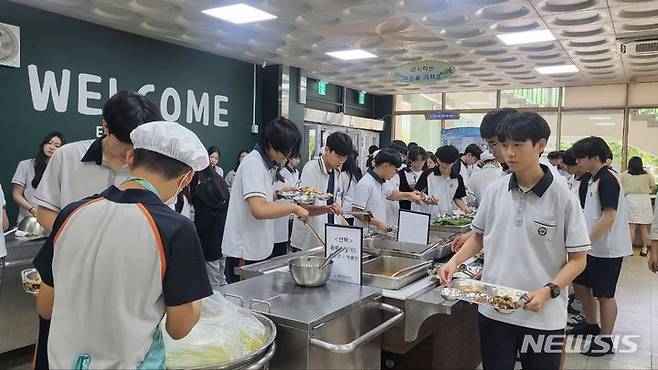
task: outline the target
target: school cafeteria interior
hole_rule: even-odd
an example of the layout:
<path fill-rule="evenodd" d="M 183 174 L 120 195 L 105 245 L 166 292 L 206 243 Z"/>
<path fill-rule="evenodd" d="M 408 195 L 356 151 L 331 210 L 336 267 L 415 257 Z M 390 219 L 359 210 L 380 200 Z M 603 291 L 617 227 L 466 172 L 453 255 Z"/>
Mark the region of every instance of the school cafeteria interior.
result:
<path fill-rule="evenodd" d="M 655 208 L 658 170 L 658 0 L 4 0 L 0 2 L 0 207 L 4 235 L 0 242 L 0 369 L 90 368 L 337 369 L 658 369 L 658 213 Z"/>

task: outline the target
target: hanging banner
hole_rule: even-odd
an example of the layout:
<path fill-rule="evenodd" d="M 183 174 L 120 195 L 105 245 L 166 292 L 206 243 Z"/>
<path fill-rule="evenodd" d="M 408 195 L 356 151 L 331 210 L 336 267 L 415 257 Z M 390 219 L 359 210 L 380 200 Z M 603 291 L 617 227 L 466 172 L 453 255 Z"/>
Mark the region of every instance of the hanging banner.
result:
<path fill-rule="evenodd" d="M 416 83 L 430 82 L 435 81 L 445 80 L 453 76 L 456 71 L 454 66 L 445 62 L 428 60 L 407 63 L 394 69 L 392 72 L 392 76 L 396 81 Z"/>

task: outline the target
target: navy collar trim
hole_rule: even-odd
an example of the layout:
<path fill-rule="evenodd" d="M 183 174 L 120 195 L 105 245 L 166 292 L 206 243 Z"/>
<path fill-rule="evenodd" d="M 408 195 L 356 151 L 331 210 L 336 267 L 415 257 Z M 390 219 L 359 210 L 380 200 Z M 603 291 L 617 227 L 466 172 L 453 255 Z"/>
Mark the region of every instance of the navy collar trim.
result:
<path fill-rule="evenodd" d="M 553 181 L 553 176 L 547 165 L 539 164 L 544 173 L 544 175 L 536 185 L 530 190 L 534 193 L 539 197 L 542 197 Z M 511 176 L 509 181 L 508 192 L 515 188 L 520 190 L 516 177 L 513 172 Z"/>
<path fill-rule="evenodd" d="M 592 175 L 591 180 L 591 181 L 595 181 L 599 179 L 600 175 L 606 170 L 610 170 L 611 169 L 607 166 L 603 166 L 597 173 Z"/>
<path fill-rule="evenodd" d="M 94 162 L 98 165 L 102 165 L 103 156 L 102 149 L 102 139 L 106 137 L 104 136 L 96 139 L 91 145 L 83 157 L 82 156 L 81 162 Z"/>
<path fill-rule="evenodd" d="M 138 203 L 151 204 L 163 204 L 161 199 L 152 192 L 144 189 L 131 189 L 121 190 L 115 186 L 111 186 L 100 194 L 104 198 L 110 201 L 117 203 L 134 204 Z"/>
<path fill-rule="evenodd" d="M 368 173 L 377 181 L 381 184 L 382 184 L 386 181 L 384 179 L 375 173 L 373 169 L 368 169 Z"/>
<path fill-rule="evenodd" d="M 262 159 L 267 169 L 270 170 L 277 167 L 274 161 L 271 160 L 266 153 L 258 143 L 254 148 L 261 156 Z"/>

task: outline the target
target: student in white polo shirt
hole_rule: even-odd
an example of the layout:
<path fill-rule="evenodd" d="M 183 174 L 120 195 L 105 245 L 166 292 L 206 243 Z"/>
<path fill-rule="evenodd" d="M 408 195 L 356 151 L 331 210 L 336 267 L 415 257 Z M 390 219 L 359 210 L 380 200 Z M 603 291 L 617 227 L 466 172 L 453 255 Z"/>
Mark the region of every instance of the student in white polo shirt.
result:
<path fill-rule="evenodd" d="M 34 196 L 37 207 L 37 219 L 46 230 L 50 230 L 57 214 L 67 204 L 94 194 L 112 185 L 118 185 L 129 175 L 125 162 L 127 152 L 132 149 L 132 144 L 129 136 L 132 130 L 143 123 L 162 120 L 160 109 L 147 98 L 134 92 L 120 91 L 110 98 L 103 107 L 103 122 L 104 136 L 95 140 L 87 140 L 67 144 L 58 149 L 50 159 Z"/>
<path fill-rule="evenodd" d="M 470 176 L 467 186 L 473 193 L 475 196 L 477 205 L 481 203 L 485 191 L 488 186 L 496 180 L 503 176 L 503 171 L 496 161 L 494 155 L 489 152 L 485 152 L 481 154 L 481 160 L 483 165 L 481 169 Z"/>
<path fill-rule="evenodd" d="M 399 173 L 396 173 L 393 177 L 384 183 L 384 191 L 386 196 L 389 201 L 383 203 L 386 209 L 386 216 L 384 220 L 388 225 L 397 225 L 399 216 L 400 202 L 392 199 L 399 199 L 405 192 L 400 189 L 401 181 Z M 406 167 L 406 161 L 408 150 L 408 146 L 401 140 L 393 140 L 388 147 L 397 151 L 401 159 L 401 165 L 398 172 Z"/>
<path fill-rule="evenodd" d="M 587 186 L 586 185 L 588 181 L 591 177 L 590 173 L 584 170 L 579 166 L 577 164 L 576 158 L 571 149 L 568 149 L 562 153 L 561 159 L 566 171 L 570 176 L 567 181 L 571 191 L 579 197 L 582 206 L 584 209 L 586 190 Z M 581 190 L 584 185 L 584 190 Z"/>
<path fill-rule="evenodd" d="M 454 172 L 461 175 L 463 180 L 465 184 L 469 182 L 470 177 L 473 173 L 478 171 L 479 169 L 476 165 L 480 159 L 483 151 L 477 144 L 473 143 L 467 146 L 464 150 L 464 154 L 460 155 L 459 160 L 454 162 L 453 167 Z"/>
<path fill-rule="evenodd" d="M 306 163 L 302 170 L 299 184 L 300 188 L 310 187 L 315 189 L 319 192 L 328 192 L 334 196 L 326 201 L 316 200 L 310 205 L 302 205 L 310 214 L 309 224 L 318 235 L 324 235 L 324 225 L 328 223 L 332 224 L 338 222 L 334 215 L 342 215 L 343 211 L 340 204 L 341 193 L 339 180 L 341 167 L 353 150 L 353 144 L 351 139 L 345 132 L 334 132 L 327 137 L 323 153 L 317 158 Z M 309 228 L 300 221 L 295 220 L 293 224 L 291 240 L 291 246 L 299 250 L 306 250 L 323 245 L 323 241 L 319 240 Z"/>
<path fill-rule="evenodd" d="M 463 179 L 460 174 L 456 173 L 453 168 L 455 162 L 459 160 L 460 153 L 457 148 L 451 145 L 447 145 L 439 148 L 435 153 L 439 164 L 433 170 L 424 172 L 420 177 L 416 185 L 416 190 L 427 194 L 439 202 L 435 205 L 428 204 L 420 205 L 413 205 L 412 210 L 428 213 L 435 217 L 441 214 L 452 212 L 453 209 L 458 208 L 470 215 L 470 211 L 463 199 L 467 195 Z"/>
<path fill-rule="evenodd" d="M 274 244 L 272 253 L 269 258 L 272 258 L 286 254 L 289 246 L 293 219 L 295 218 L 291 215 L 274 219 Z M 296 188 L 299 181 L 299 174 L 296 168 L 299 164 L 300 160 L 299 154 L 293 154 L 285 165 L 279 170 L 274 187 L 275 191 L 287 189 Z M 278 199 L 277 202 L 282 203 L 291 203 L 291 200 L 283 199 Z"/>
<path fill-rule="evenodd" d="M 539 163 L 539 157 L 544 150 L 550 135 L 550 127 L 537 113 L 514 113 L 498 127 L 498 136 L 502 152 L 512 173 L 497 180 L 486 189 L 485 195 L 472 224 L 475 233 L 456 254 L 439 270 L 439 277 L 445 283 L 449 282 L 458 266 L 484 248 L 485 252 L 482 281 L 502 286 L 528 291 L 528 298 L 523 308 L 508 314 L 499 313 L 489 306 L 481 305 L 479 321 L 483 369 L 513 369 L 524 339 L 532 339 L 536 342 L 542 336 L 550 335 L 563 337 L 567 316 L 567 300 L 566 287 L 585 268 L 586 252 L 590 247 L 584 217 L 577 200 L 563 183 L 555 179 L 548 167 Z M 532 345 L 520 354 L 523 369 L 559 369 L 561 358 L 560 344 L 557 340 L 554 347 L 558 352 L 546 352 L 544 346 L 537 351 Z"/>
<path fill-rule="evenodd" d="M 391 227 L 386 220 L 387 213 L 386 202 L 404 200 L 409 200 L 417 203 L 421 201 L 419 195 L 415 193 L 408 193 L 396 192 L 390 195 L 388 200 L 384 184 L 398 174 L 397 172 L 402 163 L 399 152 L 391 148 L 387 148 L 378 152 L 374 158 L 374 167 L 367 172 L 356 185 L 354 197 L 352 205 L 352 211 L 357 212 L 361 212 L 368 211 L 372 213 L 372 219 L 361 214 L 354 214 L 355 220 L 353 225 L 366 228 L 372 225 L 383 231 L 390 231 Z"/>
<path fill-rule="evenodd" d="M 615 299 L 616 288 L 624 257 L 632 254 L 632 245 L 627 221 L 628 213 L 621 184 L 615 173 L 605 164 L 610 150 L 606 142 L 599 137 L 591 136 L 578 141 L 571 147 L 579 166 L 593 175 L 587 182 L 584 211 L 592 246 L 587 258 L 587 268 L 574 282 L 576 297 L 582 303 L 585 320 L 566 333 L 576 335 L 601 335 L 601 340 L 592 342 L 590 348 L 585 354 L 589 356 L 601 356 L 613 353 L 611 333 L 612 334 L 617 315 L 617 305 Z M 597 319 L 597 301 L 600 314 L 600 328 Z"/>
<path fill-rule="evenodd" d="M 294 214 L 304 222 L 308 221 L 308 211 L 296 204 L 275 202 L 274 187 L 278 167 L 283 166 L 291 155 L 298 152 L 301 139 L 301 135 L 295 124 L 287 119 L 280 117 L 267 124 L 261 134 L 257 145 L 240 163 L 232 184 L 227 219 L 221 250 L 226 257 L 226 277 L 229 284 L 238 281 L 239 277 L 235 273 L 235 268 L 239 266 L 242 260 L 246 265 L 266 259 L 273 252 L 274 238 L 274 219 Z"/>

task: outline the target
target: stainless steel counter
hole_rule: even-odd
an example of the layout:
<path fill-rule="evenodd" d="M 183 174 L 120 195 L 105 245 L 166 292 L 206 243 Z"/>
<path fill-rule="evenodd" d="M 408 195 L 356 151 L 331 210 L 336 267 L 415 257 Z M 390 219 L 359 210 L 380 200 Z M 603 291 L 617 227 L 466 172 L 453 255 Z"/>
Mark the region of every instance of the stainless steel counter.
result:
<path fill-rule="evenodd" d="M 0 291 L 0 333 L 6 333 L 0 336 L 0 353 L 2 353 L 36 343 L 38 328 L 38 319 L 36 311 L 36 302 L 34 297 L 24 292 L 20 274 L 22 270 L 32 267 L 32 261 L 44 243 L 45 239 L 33 240 L 17 240 L 12 232 L 4 237 L 7 249 L 7 254 L 4 279 Z"/>

